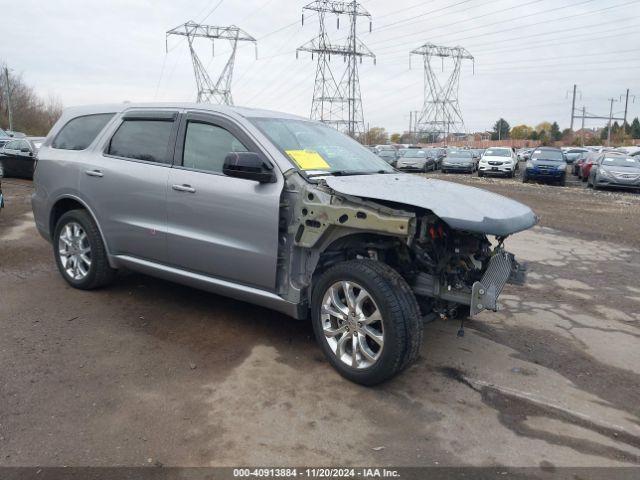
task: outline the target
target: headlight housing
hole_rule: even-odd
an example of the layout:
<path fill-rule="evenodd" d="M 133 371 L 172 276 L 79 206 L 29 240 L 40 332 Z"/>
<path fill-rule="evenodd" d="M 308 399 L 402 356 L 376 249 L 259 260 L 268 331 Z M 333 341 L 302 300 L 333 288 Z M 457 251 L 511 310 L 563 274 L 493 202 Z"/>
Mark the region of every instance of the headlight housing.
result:
<path fill-rule="evenodd" d="M 562 171 L 566 169 L 566 165 L 562 164 L 564 165 L 559 165 L 557 168 L 557 169 Z"/>
<path fill-rule="evenodd" d="M 601 176 L 609 178 L 612 176 L 609 172 L 601 168 L 599 169 L 598 170 L 598 174 Z"/>
<path fill-rule="evenodd" d="M 532 168 L 534 167 L 533 162 L 529 161 L 527 161 L 526 166 L 526 168 Z"/>

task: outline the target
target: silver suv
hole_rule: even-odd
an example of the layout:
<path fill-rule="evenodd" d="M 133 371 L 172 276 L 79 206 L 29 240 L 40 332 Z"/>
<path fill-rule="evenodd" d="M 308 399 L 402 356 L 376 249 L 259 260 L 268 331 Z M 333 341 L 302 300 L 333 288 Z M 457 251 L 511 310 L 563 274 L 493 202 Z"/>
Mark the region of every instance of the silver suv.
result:
<path fill-rule="evenodd" d="M 400 172 L 352 139 L 322 124 L 290 115 L 266 111 L 199 104 L 119 105 L 67 109 L 39 150 L 32 204 L 38 230 L 52 243 L 55 260 L 63 278 L 76 289 L 95 289 L 114 281 L 118 269 L 130 269 L 264 306 L 299 319 L 311 319 L 318 343 L 332 365 L 347 379 L 371 386 L 397 374 L 416 360 L 422 343 L 423 321 L 440 316 L 465 318 L 486 309 L 496 310 L 497 298 L 506 282 L 522 280 L 522 270 L 502 245 L 507 236 L 535 225 L 537 218 L 527 206 L 483 190 Z"/>

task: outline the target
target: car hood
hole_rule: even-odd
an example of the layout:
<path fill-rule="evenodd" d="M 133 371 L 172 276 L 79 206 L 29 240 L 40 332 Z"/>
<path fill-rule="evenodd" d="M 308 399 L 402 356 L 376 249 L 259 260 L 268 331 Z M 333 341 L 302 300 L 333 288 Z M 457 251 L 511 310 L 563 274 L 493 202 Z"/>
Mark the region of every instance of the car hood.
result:
<path fill-rule="evenodd" d="M 429 210 L 439 217 L 453 229 L 499 236 L 505 236 L 533 227 L 539 219 L 529 207 L 503 196 L 477 188 L 440 180 L 426 178 L 408 174 L 376 174 L 363 176 L 325 177 L 326 184 L 336 192 L 348 195 L 409 205 Z"/>
<path fill-rule="evenodd" d="M 552 166 L 556 167 L 565 166 L 566 168 L 566 162 L 555 161 L 551 160 L 539 159 L 534 159 L 529 161 L 535 166 Z"/>
<path fill-rule="evenodd" d="M 470 157 L 469 158 L 451 157 L 445 157 L 442 162 L 449 163 L 457 163 L 464 164 L 471 163 L 475 160 L 474 159 Z"/>
<path fill-rule="evenodd" d="M 640 167 L 630 166 L 631 167 L 626 167 L 610 165 L 600 165 L 600 168 L 609 172 L 613 172 L 625 174 L 640 174 Z"/>
<path fill-rule="evenodd" d="M 498 156 L 486 156 L 486 155 L 481 158 L 484 161 L 501 161 L 506 162 L 511 161 L 511 158 L 510 157 Z"/>

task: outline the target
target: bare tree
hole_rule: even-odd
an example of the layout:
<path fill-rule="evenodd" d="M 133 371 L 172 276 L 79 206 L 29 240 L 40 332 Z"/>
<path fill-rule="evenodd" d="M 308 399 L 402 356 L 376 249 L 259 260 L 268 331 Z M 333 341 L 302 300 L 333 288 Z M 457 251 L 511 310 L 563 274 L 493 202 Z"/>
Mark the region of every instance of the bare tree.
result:
<path fill-rule="evenodd" d="M 63 108 L 61 101 L 56 97 L 50 94 L 45 100 L 37 94 L 33 88 L 24 81 L 21 74 L 15 74 L 9 71 L 9 83 L 7 88 L 7 79 L 5 75 L 0 75 L 0 128 L 9 129 L 7 91 L 10 93 L 12 111 L 13 129 L 34 136 L 42 136 L 47 134 L 50 129 L 60 116 Z M 1 69 L 4 71 L 4 64 Z"/>

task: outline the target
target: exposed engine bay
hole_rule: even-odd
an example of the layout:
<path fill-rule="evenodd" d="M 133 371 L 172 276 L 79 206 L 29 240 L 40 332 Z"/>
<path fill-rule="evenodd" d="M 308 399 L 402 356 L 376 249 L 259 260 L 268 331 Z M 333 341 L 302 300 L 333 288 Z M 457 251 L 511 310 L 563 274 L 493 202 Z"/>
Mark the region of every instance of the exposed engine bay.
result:
<path fill-rule="evenodd" d="M 310 296 L 313 276 L 339 262 L 360 258 L 370 258 L 387 264 L 399 272 L 413 290 L 423 315 L 433 317 L 440 315 L 449 318 L 473 316 L 484 310 L 497 310 L 497 299 L 507 282 L 524 283 L 524 269 L 515 260 L 514 256 L 504 250 L 503 243 L 508 236 L 453 228 L 438 215 L 426 208 L 381 200 L 371 200 L 338 193 L 321 182 L 315 186 L 299 183 L 294 174 L 283 197 L 282 246 L 288 253 L 282 252 L 280 258 L 290 260 L 289 266 L 280 270 L 280 285 L 288 284 L 302 295 Z M 283 297 L 293 292 L 281 291 Z M 288 274 L 289 282 L 283 281 Z"/>

